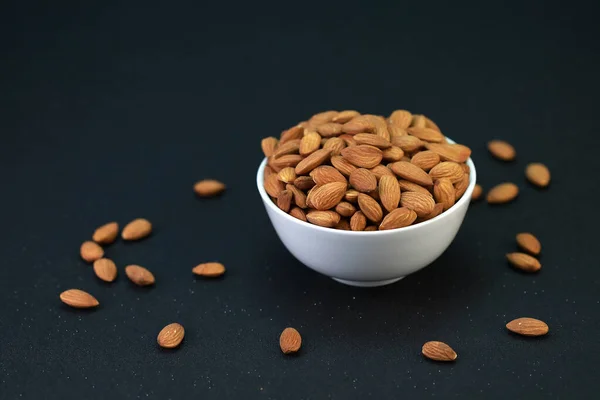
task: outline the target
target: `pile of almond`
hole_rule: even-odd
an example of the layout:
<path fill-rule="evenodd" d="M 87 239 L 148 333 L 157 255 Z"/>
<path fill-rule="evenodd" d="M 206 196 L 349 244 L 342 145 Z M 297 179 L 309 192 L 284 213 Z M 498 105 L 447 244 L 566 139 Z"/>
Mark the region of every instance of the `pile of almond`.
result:
<path fill-rule="evenodd" d="M 345 230 L 361 231 L 397 229 L 434 218 L 454 205 L 464 194 L 469 184 L 469 167 L 465 164 L 472 151 L 464 145 L 448 143 L 438 126 L 430 118 L 404 110 L 396 110 L 387 117 L 361 113 L 351 110 L 319 113 L 281 133 L 280 138 L 268 137 L 262 140 L 262 149 L 269 162 L 264 171 L 264 189 L 280 209 L 301 220 L 320 226 Z"/>

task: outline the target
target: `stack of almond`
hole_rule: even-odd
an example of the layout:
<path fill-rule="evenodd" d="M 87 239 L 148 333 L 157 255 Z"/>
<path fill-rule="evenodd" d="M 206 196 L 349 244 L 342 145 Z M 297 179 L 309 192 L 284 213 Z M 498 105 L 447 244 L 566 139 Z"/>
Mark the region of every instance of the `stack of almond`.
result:
<path fill-rule="evenodd" d="M 433 218 L 452 207 L 463 195 L 469 185 L 469 168 L 465 163 L 472 152 L 468 147 L 458 144 L 450 144 L 435 123 L 424 115 L 412 114 L 405 110 L 395 110 L 388 118 L 347 110 L 321 112 L 281 133 L 280 138 L 268 137 L 262 140 L 262 149 L 269 162 L 264 171 L 264 188 L 280 209 L 301 220 L 321 226 L 345 230 L 364 231 L 396 229 Z"/>

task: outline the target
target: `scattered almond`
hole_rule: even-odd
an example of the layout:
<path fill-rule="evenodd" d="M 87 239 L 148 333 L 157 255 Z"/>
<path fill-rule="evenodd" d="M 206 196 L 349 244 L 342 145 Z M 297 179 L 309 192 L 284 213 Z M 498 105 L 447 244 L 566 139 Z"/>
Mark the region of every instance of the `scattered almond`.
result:
<path fill-rule="evenodd" d="M 543 164 L 539 163 L 529 163 L 526 168 L 526 176 L 529 181 L 533 184 L 539 187 L 546 187 L 549 185 L 551 177 L 549 169 Z"/>
<path fill-rule="evenodd" d="M 80 247 L 80 254 L 82 259 L 88 262 L 93 262 L 103 257 L 104 255 L 104 250 L 97 243 L 90 241 L 85 241 Z"/>
<path fill-rule="evenodd" d="M 112 282 L 116 279 L 117 273 L 117 269 L 115 263 L 111 260 L 106 258 L 102 258 L 95 261 L 93 265 L 94 272 L 98 278 L 106 282 Z"/>
<path fill-rule="evenodd" d="M 128 278 L 134 283 L 139 286 L 146 286 L 151 285 L 155 283 L 155 277 L 150 271 L 145 268 L 138 265 L 130 265 L 125 268 L 125 272 Z"/>
<path fill-rule="evenodd" d="M 493 204 L 500 204 L 507 203 L 513 200 L 517 197 L 519 192 L 519 188 L 514 184 L 509 182 L 500 184 L 494 187 L 488 192 L 487 199 L 488 203 Z"/>
<path fill-rule="evenodd" d="M 181 343 L 183 339 L 185 334 L 185 330 L 183 326 L 178 323 L 171 323 L 163 328 L 159 333 L 157 337 L 157 342 L 160 346 L 164 348 L 171 349 L 178 347 Z"/>
<path fill-rule="evenodd" d="M 529 253 L 534 255 L 538 255 L 541 251 L 541 244 L 537 238 L 533 234 L 529 233 L 520 233 L 516 235 L 516 240 L 519 247 Z"/>
<path fill-rule="evenodd" d="M 291 327 L 289 327 L 284 329 L 280 336 L 279 342 L 281 350 L 285 354 L 297 353 L 300 350 L 302 342 L 301 336 L 297 330 Z"/>
<path fill-rule="evenodd" d="M 476 184 L 472 193 L 471 200 L 474 201 L 478 200 L 481 196 L 483 193 L 483 188 L 478 184 Z"/>
<path fill-rule="evenodd" d="M 196 275 L 204 277 L 210 277 L 210 278 L 222 276 L 226 270 L 223 264 L 216 262 L 209 262 L 200 264 L 193 268 L 192 272 Z"/>
<path fill-rule="evenodd" d="M 81 308 L 79 309 L 92 308 L 98 306 L 99 304 L 98 300 L 93 296 L 86 292 L 78 289 L 70 289 L 65 291 L 60 294 L 60 298 L 62 302 L 74 308 Z"/>
<path fill-rule="evenodd" d="M 457 354 L 451 347 L 446 344 L 442 342 L 436 341 L 431 341 L 424 344 L 422 348 L 422 354 L 426 357 L 432 360 L 439 361 L 453 361 L 457 359 Z"/>
<path fill-rule="evenodd" d="M 492 155 L 498 159 L 505 161 L 510 161 L 514 160 L 516 156 L 516 152 L 513 146 L 508 143 L 508 142 L 500 140 L 493 140 L 488 143 L 488 149 Z"/>
<path fill-rule="evenodd" d="M 507 259 L 512 266 L 526 272 L 538 272 L 541 268 L 541 263 L 535 258 L 527 254 L 518 252 L 506 254 Z"/>
<path fill-rule="evenodd" d="M 123 240 L 129 241 L 138 240 L 142 239 L 150 235 L 152 231 L 152 224 L 148 220 L 141 218 L 132 221 L 124 227 L 122 233 L 121 233 Z M 274 179 L 277 179 L 276 175 Z"/>
<path fill-rule="evenodd" d="M 116 239 L 118 235 L 119 230 L 119 226 L 116 222 L 112 222 L 104 225 L 96 229 L 92 237 L 93 241 L 99 244 L 103 244 L 104 245 L 113 243 Z"/>
<path fill-rule="evenodd" d="M 513 320 L 506 324 L 506 328 L 512 332 L 525 336 L 529 336 L 533 337 L 546 335 L 548 333 L 549 329 L 548 325 L 544 322 L 540 320 L 532 318 L 527 317 L 524 317 Z"/>
<path fill-rule="evenodd" d="M 206 179 L 198 182 L 194 185 L 194 190 L 197 195 L 201 197 L 212 197 L 221 194 L 225 190 L 226 186 L 221 182 L 216 180 L 210 179 Z"/>

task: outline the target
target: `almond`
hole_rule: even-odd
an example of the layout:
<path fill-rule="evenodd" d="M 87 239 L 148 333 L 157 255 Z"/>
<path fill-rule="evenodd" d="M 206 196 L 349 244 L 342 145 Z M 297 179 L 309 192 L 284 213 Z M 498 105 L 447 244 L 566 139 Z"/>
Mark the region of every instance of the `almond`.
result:
<path fill-rule="evenodd" d="M 268 178 L 270 175 L 277 174 L 269 165 L 266 165 L 264 169 L 263 178 L 264 180 Z"/>
<path fill-rule="evenodd" d="M 422 348 L 422 354 L 426 357 L 432 360 L 439 361 L 453 361 L 457 359 L 457 354 L 451 347 L 446 344 L 442 342 L 436 341 L 431 341 L 424 344 Z"/>
<path fill-rule="evenodd" d="M 340 230 L 344 230 L 349 231 L 351 230 L 350 227 L 349 221 L 346 219 L 341 219 L 338 223 L 334 228 Z"/>
<path fill-rule="evenodd" d="M 403 208 L 397 208 L 393 210 L 384 218 L 379 227 L 379 230 L 385 230 L 401 228 L 412 224 L 416 220 L 417 216 L 415 212 L 407 208 L 401 207 Z"/>
<path fill-rule="evenodd" d="M 308 155 L 319 149 L 321 144 L 321 136 L 316 132 L 309 132 L 301 138 L 299 149 L 299 153 L 304 156 Z"/>
<path fill-rule="evenodd" d="M 424 217 L 430 214 L 434 210 L 435 202 L 431 195 L 426 195 L 422 193 L 418 192 L 403 192 L 399 203 L 404 207 L 414 210 L 419 217 Z"/>
<path fill-rule="evenodd" d="M 471 150 L 467 147 L 463 145 L 457 144 L 428 143 L 424 146 L 428 149 L 438 154 L 442 160 L 447 161 L 451 161 L 459 163 L 463 163 L 467 161 L 471 154 Z"/>
<path fill-rule="evenodd" d="M 287 130 L 283 131 L 280 136 L 280 141 L 279 143 L 280 145 L 290 140 L 301 139 L 304 133 L 304 128 L 299 125 L 292 127 Z"/>
<path fill-rule="evenodd" d="M 402 192 L 408 191 L 419 192 L 432 197 L 432 195 L 428 190 L 421 186 L 415 183 L 405 180 L 399 180 L 398 182 Z"/>
<path fill-rule="evenodd" d="M 300 350 L 302 342 L 301 336 L 297 330 L 291 327 L 289 327 L 284 329 L 280 336 L 280 340 L 279 341 L 281 350 L 285 354 L 289 354 L 296 353 Z"/>
<path fill-rule="evenodd" d="M 323 137 L 327 138 L 337 136 L 342 134 L 342 124 L 330 122 L 319 126 L 316 129 L 319 134 Z"/>
<path fill-rule="evenodd" d="M 343 140 L 345 143 L 347 147 L 357 145 L 357 144 L 354 140 L 354 139 L 353 135 L 349 134 L 344 134 L 339 136 L 339 138 Z"/>
<path fill-rule="evenodd" d="M 197 182 L 194 186 L 194 190 L 197 195 L 201 197 L 212 197 L 222 193 L 226 187 L 222 182 L 216 180 L 210 179 L 205 179 Z"/>
<path fill-rule="evenodd" d="M 302 221 L 307 222 L 307 219 L 305 214 L 303 210 L 297 207 L 295 207 L 290 210 L 290 215 Z"/>
<path fill-rule="evenodd" d="M 277 198 L 280 192 L 284 190 L 284 183 L 279 180 L 278 175 L 271 175 L 265 179 L 264 184 L 264 188 L 267 193 L 272 197 Z"/>
<path fill-rule="evenodd" d="M 361 114 L 357 111 L 353 110 L 346 110 L 339 112 L 332 120 L 332 122 L 343 124 L 360 115 Z"/>
<path fill-rule="evenodd" d="M 488 143 L 488 149 L 492 155 L 498 159 L 505 161 L 510 161 L 514 160 L 516 156 L 516 152 L 513 146 L 508 143 L 508 142 L 500 140 L 493 140 Z"/>
<path fill-rule="evenodd" d="M 81 258 L 87 262 L 93 262 L 103 257 L 104 255 L 104 250 L 97 243 L 90 241 L 85 241 L 80 247 L 80 252 Z"/>
<path fill-rule="evenodd" d="M 392 139 L 391 138 L 390 133 L 389 133 L 387 128 L 387 124 L 384 118 L 380 116 L 373 115 L 369 115 L 370 119 L 371 119 L 374 126 L 374 134 L 384 139 L 388 142 Z"/>
<path fill-rule="evenodd" d="M 261 147 L 265 157 L 269 157 L 274 154 L 276 148 L 277 148 L 279 140 L 277 138 L 273 137 L 267 137 L 261 140 Z"/>
<path fill-rule="evenodd" d="M 527 165 L 525 174 L 528 180 L 533 184 L 539 187 L 548 187 L 551 177 L 549 169 L 543 164 L 539 163 L 531 163 Z"/>
<path fill-rule="evenodd" d="M 277 205 L 282 211 L 287 212 L 288 212 L 290 208 L 293 195 L 291 191 L 286 189 L 279 193 L 278 197 L 277 198 Z"/>
<path fill-rule="evenodd" d="M 362 211 L 358 211 L 353 214 L 353 215 L 350 220 L 350 226 L 352 231 L 363 231 L 366 227 L 367 221 L 366 217 Z"/>
<path fill-rule="evenodd" d="M 359 192 L 353 189 L 349 189 L 345 194 L 344 199 L 349 202 L 353 203 L 357 203 L 358 199 Z"/>
<path fill-rule="evenodd" d="M 351 203 L 347 202 L 341 202 L 336 206 L 335 211 L 343 217 L 351 217 L 356 212 L 356 208 Z"/>
<path fill-rule="evenodd" d="M 410 125 L 412 121 L 412 114 L 408 111 L 399 109 L 401 110 L 396 110 L 392 112 L 388 119 L 390 123 L 403 129 L 407 129 Z"/>
<path fill-rule="evenodd" d="M 398 176 L 404 179 L 418 184 L 424 186 L 429 186 L 433 185 L 432 177 L 420 168 L 408 162 L 404 161 L 398 161 L 400 162 L 393 163 L 391 167 L 392 171 Z"/>
<path fill-rule="evenodd" d="M 313 224 L 324 227 L 335 227 L 339 222 L 341 218 L 339 214 L 333 211 L 311 211 L 306 215 L 308 222 Z"/>
<path fill-rule="evenodd" d="M 395 176 L 392 171 L 388 168 L 380 164 L 375 167 L 370 169 L 370 173 L 371 171 L 375 176 L 378 181 L 382 176 L 388 175 L 387 176 L 395 177 Z"/>
<path fill-rule="evenodd" d="M 286 186 L 286 190 L 291 191 L 294 202 L 297 206 L 301 208 L 305 208 L 307 207 L 306 200 L 306 194 L 292 184 L 287 184 Z"/>
<path fill-rule="evenodd" d="M 524 317 L 513 320 L 506 324 L 506 328 L 512 332 L 520 335 L 533 337 L 546 335 L 548 333 L 549 329 L 548 325 L 544 322 L 540 320 L 532 318 L 527 317 Z"/>
<path fill-rule="evenodd" d="M 311 171 L 310 175 L 315 183 L 318 185 L 323 185 L 329 183 L 336 182 L 347 183 L 346 179 L 336 168 L 329 166 L 320 166 Z"/>
<path fill-rule="evenodd" d="M 386 210 L 390 212 L 397 208 L 400 201 L 401 195 L 400 187 L 397 179 L 393 176 L 385 175 L 380 178 L 379 183 L 379 196 L 382 204 Z"/>
<path fill-rule="evenodd" d="M 332 156 L 331 161 L 332 165 L 339 171 L 346 176 L 350 176 L 352 172 L 357 168 L 353 165 L 347 160 L 341 156 Z"/>
<path fill-rule="evenodd" d="M 454 186 L 450 180 L 446 178 L 442 178 L 435 181 L 434 188 L 433 187 L 435 201 L 443 205 L 444 212 L 454 205 L 455 201 L 455 190 Z"/>
<path fill-rule="evenodd" d="M 95 273 L 98 278 L 106 282 L 112 282 L 116 279 L 117 273 L 117 269 L 115 264 L 112 260 L 104 258 L 100 258 L 94 262 L 93 267 Z"/>
<path fill-rule="evenodd" d="M 323 111 L 325 112 L 318 113 L 314 115 L 309 119 L 308 124 L 312 126 L 318 126 L 332 121 L 339 113 L 336 111 Z"/>
<path fill-rule="evenodd" d="M 222 276 L 226 270 L 223 264 L 218 262 L 210 262 L 204 263 L 198 265 L 192 269 L 193 274 L 200 276 L 205 277 L 213 278 Z"/>
<path fill-rule="evenodd" d="M 470 168 L 467 164 L 463 163 L 458 164 L 460 165 L 463 170 L 465 174 L 470 174 Z"/>
<path fill-rule="evenodd" d="M 410 135 L 414 136 L 424 141 L 430 142 L 441 143 L 445 138 L 443 134 L 436 130 L 424 127 L 421 128 L 417 127 L 411 127 L 406 130 Z"/>
<path fill-rule="evenodd" d="M 426 120 L 424 116 L 425 115 L 413 114 L 413 119 L 412 117 L 411 125 L 412 127 L 425 128 L 426 126 Z"/>
<path fill-rule="evenodd" d="M 146 286 L 151 285 L 155 283 L 155 278 L 151 272 L 145 268 L 138 265 L 130 265 L 125 268 L 125 272 L 128 278 L 134 283 L 139 286 Z"/>
<path fill-rule="evenodd" d="M 283 168 L 288 167 L 294 167 L 300 163 L 303 159 L 303 156 L 296 154 L 288 154 L 276 158 L 272 158 L 270 164 L 274 169 L 278 171 Z"/>
<path fill-rule="evenodd" d="M 70 289 L 65 291 L 60 294 L 60 298 L 62 302 L 74 308 L 81 308 L 79 309 L 92 308 L 98 306 L 99 304 L 98 300 L 93 296 L 86 292 L 78 289 Z"/>
<path fill-rule="evenodd" d="M 377 231 L 378 229 L 378 227 L 374 225 L 370 225 L 372 226 L 368 226 L 363 230 L 366 231 Z"/>
<path fill-rule="evenodd" d="M 424 116 L 425 120 L 425 124 L 426 128 L 428 128 L 441 132 L 440 128 L 439 127 L 435 122 L 428 118 L 429 117 Z"/>
<path fill-rule="evenodd" d="M 185 333 L 183 326 L 177 323 L 171 323 L 163 328 L 159 333 L 157 337 L 157 343 L 163 348 L 172 349 L 178 347 L 181 343 L 184 337 Z"/>
<path fill-rule="evenodd" d="M 323 185 L 314 186 L 310 195 L 310 202 L 315 209 L 321 211 L 328 210 L 335 207 L 343 198 L 347 189 L 347 184 L 340 182 L 334 182 Z"/>
<path fill-rule="evenodd" d="M 310 189 L 315 186 L 316 183 L 314 181 L 312 177 L 308 176 L 299 176 L 301 177 L 297 177 L 294 181 L 294 186 L 301 190 L 305 191 Z"/>
<path fill-rule="evenodd" d="M 389 123 L 388 123 L 387 127 L 389 135 L 390 135 L 390 141 L 392 142 L 393 138 L 396 137 L 403 136 L 407 136 L 408 132 L 404 129 L 396 125 Z"/>
<path fill-rule="evenodd" d="M 400 161 L 404 154 L 403 150 L 400 147 L 394 146 L 391 147 L 386 149 L 382 151 L 383 160 L 387 162 L 391 162 Z"/>
<path fill-rule="evenodd" d="M 104 225 L 96 229 L 92 237 L 93 241 L 99 244 L 108 244 L 113 243 L 118 235 L 119 230 L 119 226 L 116 222 L 112 222 Z"/>
<path fill-rule="evenodd" d="M 293 167 L 286 167 L 281 170 L 278 174 L 278 179 L 284 183 L 288 183 L 292 182 L 296 179 L 296 175 L 295 170 Z"/>
<path fill-rule="evenodd" d="M 353 146 L 343 149 L 341 153 L 342 157 L 348 161 L 352 164 L 358 167 L 367 168 L 373 168 L 381 162 L 382 158 L 382 151 L 374 146 L 364 145 L 356 145 L 358 146 Z"/>
<path fill-rule="evenodd" d="M 468 188 L 468 187 L 470 183 L 469 175 L 465 174 L 464 174 L 462 179 L 454 185 L 455 189 L 455 201 L 458 201 L 464 194 Z"/>
<path fill-rule="evenodd" d="M 509 202 L 513 200 L 517 197 L 519 192 L 519 188 L 515 184 L 511 183 L 503 183 L 494 187 L 488 192 L 487 199 L 488 203 L 493 204 L 500 204 Z"/>
<path fill-rule="evenodd" d="M 345 123 L 342 127 L 342 131 L 345 133 L 353 134 L 369 132 L 373 132 L 375 128 L 373 122 L 369 116 L 364 115 L 360 115 Z"/>
<path fill-rule="evenodd" d="M 440 156 L 436 153 L 427 149 L 426 151 L 422 151 L 415 154 L 412 158 L 410 162 L 415 165 L 424 170 L 424 171 L 428 171 L 440 163 Z"/>
<path fill-rule="evenodd" d="M 420 217 L 420 222 L 426 221 L 434 218 L 441 214 L 444 210 L 443 209 L 443 205 L 444 204 L 436 203 L 432 212 L 425 216 L 421 218 Z"/>
<path fill-rule="evenodd" d="M 354 188 L 360 192 L 371 192 L 377 188 L 377 180 L 374 174 L 368 170 L 364 168 L 358 168 L 350 174 L 349 182 Z"/>
<path fill-rule="evenodd" d="M 458 182 L 463 179 L 464 174 L 463 170 L 458 163 L 445 161 L 438 164 L 429 171 L 429 174 L 434 180 L 444 178 L 448 178 L 453 184 Z"/>
<path fill-rule="evenodd" d="M 368 219 L 378 224 L 383 218 L 383 213 L 379 203 L 370 196 L 366 194 L 360 193 L 358 196 L 358 202 L 360 209 Z"/>
<path fill-rule="evenodd" d="M 342 139 L 338 137 L 333 137 L 328 140 L 323 147 L 324 149 L 331 150 L 331 156 L 340 155 L 342 150 L 346 147 L 346 142 Z"/>
<path fill-rule="evenodd" d="M 393 145 L 398 147 L 402 149 L 406 153 L 410 153 L 415 151 L 419 149 L 425 145 L 425 143 L 415 136 L 408 135 L 406 136 L 394 136 L 391 140 Z"/>
<path fill-rule="evenodd" d="M 326 149 L 322 149 L 314 152 L 298 163 L 295 170 L 297 175 L 304 175 L 308 173 L 320 165 L 327 161 L 330 157 L 331 150 Z"/>
<path fill-rule="evenodd" d="M 366 133 L 359 133 L 354 136 L 355 142 L 359 145 L 370 145 L 382 149 L 388 148 L 392 146 L 390 142 L 384 138 L 380 136 L 374 134 Z"/>
<path fill-rule="evenodd" d="M 278 158 L 285 155 L 298 154 L 300 149 L 301 139 L 293 139 L 279 145 L 273 154 L 273 158 Z"/>
<path fill-rule="evenodd" d="M 537 255 L 541 252 L 541 244 L 537 238 L 533 234 L 529 233 L 520 233 L 516 235 L 516 240 L 519 247 L 530 254 Z"/>
<path fill-rule="evenodd" d="M 478 200 L 481 196 L 483 194 L 483 190 L 481 186 L 478 184 L 476 184 L 472 193 L 471 200 L 474 201 Z"/>
<path fill-rule="evenodd" d="M 533 257 L 529 255 L 524 253 L 515 252 L 506 254 L 507 259 L 512 266 L 526 272 L 536 272 L 541 269 L 541 265 L 539 261 Z"/>

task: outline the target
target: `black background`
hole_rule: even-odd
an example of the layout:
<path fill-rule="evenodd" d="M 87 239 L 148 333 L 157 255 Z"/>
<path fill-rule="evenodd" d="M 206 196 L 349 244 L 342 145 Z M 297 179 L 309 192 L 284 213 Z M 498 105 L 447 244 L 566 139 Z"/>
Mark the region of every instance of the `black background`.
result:
<path fill-rule="evenodd" d="M 301 2 L 259 3 L 146 2 L 135 5 L 2 2 L 0 16 L 2 61 L 0 65 L 1 266 L 0 271 L 0 398 L 298 398 L 538 397 L 586 398 L 600 390 L 596 364 L 600 351 L 600 272 L 597 253 L 600 55 L 596 5 L 576 2 L 481 2 L 470 4 L 416 2 L 311 4 Z M 509 179 L 522 188 L 518 201 L 502 207 L 473 204 L 454 243 L 436 263 L 392 286 L 370 289 L 345 287 L 300 265 L 282 246 L 271 227 L 255 186 L 255 171 L 261 159 L 259 141 L 323 110 L 349 108 L 383 115 L 401 107 L 433 117 L 447 135 L 472 147 L 480 182 L 486 188 Z M 101 284 L 78 255 L 79 246 L 98 225 L 114 220 L 124 223 L 141 216 L 155 223 L 152 237 L 136 244 L 115 243 L 106 252 L 121 268 L 130 262 L 144 265 L 155 273 L 158 283 L 151 289 L 136 289 L 121 273 L 114 285 Z M 514 234 L 533 231 L 543 243 L 542 271 L 532 276 L 519 273 L 508 267 L 503 254 L 515 250 Z M 507 333 L 504 323 L 521 316 L 539 317 L 550 325 L 549 336 L 531 341 Z M 92 292 L 102 304 L 92 312 L 73 311 L 60 303 L 58 293 L 73 286 Z M 443 340 L 460 354 L 456 364 L 429 363 L 419 352 L 427 340 Z M 156 346 L 157 331 L 174 320 L 184 324 L 187 333 L 181 349 L 166 352 Z M 523 168 L 530 161 L 546 162 L 554 175 L 550 189 L 538 190 L 524 182 Z M 193 182 L 208 176 L 228 183 L 227 193 L 219 199 L 199 200 L 192 193 Z M 296 358 L 281 355 L 277 336 L 285 326 L 295 326 L 303 335 L 303 348 Z M 513 142 L 519 155 L 514 163 L 502 163 L 489 157 L 484 144 L 493 137 Z M 221 260 L 228 268 L 225 279 L 213 281 L 195 280 L 190 268 L 207 260 Z"/>

